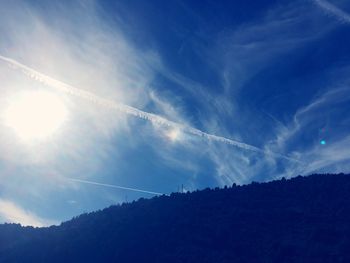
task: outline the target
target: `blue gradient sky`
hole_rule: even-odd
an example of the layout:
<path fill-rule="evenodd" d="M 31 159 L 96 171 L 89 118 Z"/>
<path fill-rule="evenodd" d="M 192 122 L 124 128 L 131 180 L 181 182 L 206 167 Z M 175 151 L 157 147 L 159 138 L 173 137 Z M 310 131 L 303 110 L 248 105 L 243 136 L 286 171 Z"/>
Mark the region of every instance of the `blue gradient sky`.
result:
<path fill-rule="evenodd" d="M 6 102 L 15 94 L 23 91 L 42 90 L 56 95 L 66 105 L 68 117 L 59 130 L 44 140 L 28 143 L 21 142 L 9 127 L 0 121 L 0 222 L 19 222 L 26 225 L 47 225 L 61 222 L 81 213 L 103 208 L 109 205 L 154 195 L 147 193 L 109 187 L 119 186 L 169 194 L 179 189 L 181 185 L 188 190 L 277 179 L 320 172 L 350 172 L 350 5 L 346 0 L 281 1 L 151 1 L 120 0 L 114 1 L 14 1 L 10 3 L 0 2 L 0 56 L 11 59 L 47 76 L 76 88 L 79 92 L 73 95 L 58 89 L 52 81 L 45 84 L 4 59 L 0 59 L 0 111 L 6 111 Z M 111 107 L 109 103 L 122 104 L 170 121 L 170 125 L 139 117 Z M 243 146 L 229 144 L 225 139 L 241 142 Z M 93 103 L 97 97 L 105 99 L 108 103 Z M 89 91 L 89 99 L 80 95 L 80 91 Z M 219 141 L 209 135 L 221 136 Z"/>

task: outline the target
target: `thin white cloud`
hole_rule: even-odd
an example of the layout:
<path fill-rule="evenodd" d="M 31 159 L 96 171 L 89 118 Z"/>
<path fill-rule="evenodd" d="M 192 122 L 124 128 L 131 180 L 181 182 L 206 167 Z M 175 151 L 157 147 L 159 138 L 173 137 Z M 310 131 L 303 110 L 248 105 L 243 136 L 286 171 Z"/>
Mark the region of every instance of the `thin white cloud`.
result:
<path fill-rule="evenodd" d="M 40 227 L 47 226 L 55 224 L 53 221 L 41 218 L 33 213 L 24 209 L 23 208 L 8 200 L 0 199 L 0 217 L 1 221 L 7 222 L 10 223 L 18 223 L 24 226 L 31 226 Z"/>
<path fill-rule="evenodd" d="M 314 99 L 307 105 L 299 109 L 295 114 L 291 123 L 278 134 L 275 141 L 271 143 L 270 147 L 281 150 L 287 147 L 293 147 L 297 146 L 295 142 L 301 137 L 310 136 L 311 143 L 306 141 L 302 147 L 294 150 L 294 155 L 298 158 L 302 158 L 305 162 L 298 165 L 292 164 L 286 165 L 285 171 L 276 177 L 291 177 L 300 174 L 322 173 L 329 172 L 333 173 L 338 172 L 348 172 L 350 168 L 348 164 L 350 159 L 349 153 L 350 145 L 350 138 L 346 131 L 346 127 L 342 127 L 336 124 L 346 117 L 345 113 L 348 108 L 343 108 L 350 100 L 350 90 L 346 85 L 336 88 L 330 89 Z M 326 145 L 322 145 L 318 142 L 321 138 L 318 133 L 321 127 L 326 127 L 325 131 L 328 131 L 329 140 Z M 344 79 L 339 81 L 344 84 Z"/>
<path fill-rule="evenodd" d="M 249 23 L 245 23 L 231 30 L 224 30 L 219 36 L 217 42 L 217 52 L 212 55 L 214 61 L 220 64 L 215 67 L 219 68 L 222 75 L 222 84 L 227 94 L 237 94 L 245 84 L 249 80 L 272 61 L 277 58 L 288 53 L 305 44 L 321 37 L 333 26 L 331 25 L 322 25 L 322 30 L 319 29 L 318 22 L 314 20 L 314 12 L 309 12 L 309 6 L 302 1 L 298 1 L 276 7 L 267 11 L 263 17 Z M 295 30 L 302 26 L 304 30 Z"/>
<path fill-rule="evenodd" d="M 319 112 L 324 111 L 328 107 L 336 107 L 337 104 L 350 100 L 350 95 L 349 88 L 341 86 L 341 87 L 331 89 L 325 92 L 321 95 L 315 98 L 307 105 L 297 110 L 293 117 L 292 123 L 289 124 L 287 128 L 283 127 L 278 135 L 276 141 L 278 147 L 274 149 L 283 149 L 286 143 L 299 133 L 308 130 L 307 127 L 314 123 L 318 116 Z"/>
<path fill-rule="evenodd" d="M 350 14 L 349 14 L 332 4 L 325 0 L 313 0 L 315 3 L 325 11 L 330 14 L 333 15 L 343 22 L 350 23 Z"/>
<path fill-rule="evenodd" d="M 222 32 L 217 39 L 217 49 L 206 52 L 203 56 L 210 54 L 211 63 L 215 63 L 222 80 L 223 94 L 216 94 L 211 98 L 210 107 L 202 104 L 205 114 L 200 118 L 206 130 L 219 130 L 221 134 L 230 134 L 235 131 L 235 139 L 246 134 L 257 141 L 253 143 L 259 145 L 267 151 L 289 153 L 289 156 L 304 162 L 286 162 L 282 159 L 271 158 L 267 155 L 257 158 L 246 152 L 236 152 L 228 151 L 224 145 L 211 145 L 209 153 L 211 161 L 215 164 L 217 181 L 221 185 L 236 183 L 248 183 L 254 180 L 271 180 L 277 175 L 287 175 L 294 176 L 305 171 L 307 166 L 314 160 L 308 154 L 308 148 L 301 151 L 291 151 L 283 145 L 290 144 L 300 147 L 300 141 L 289 141 L 288 136 L 292 137 L 292 133 L 300 131 L 297 123 L 292 120 L 288 124 L 288 119 L 284 119 L 283 123 L 268 113 L 262 112 L 265 116 L 260 115 L 261 108 L 247 107 L 246 104 L 252 105 L 249 99 L 241 95 L 242 88 L 261 71 L 269 67 L 274 63 L 297 49 L 322 38 L 335 27 L 336 23 L 325 23 L 324 19 L 318 15 L 318 10 L 310 9 L 310 4 L 303 1 L 298 1 L 274 7 L 266 12 L 264 16 L 255 21 L 251 21 Z M 235 120 L 235 127 L 234 131 L 227 130 L 227 119 Z M 317 115 L 310 114 L 310 122 L 317 120 Z M 272 103 L 272 99 L 270 96 L 266 102 L 269 107 Z M 316 99 L 310 103 L 309 107 L 320 102 Z M 273 125 L 268 124 L 272 121 L 266 119 L 266 113 L 273 121 Z M 296 116 L 300 115 L 305 108 L 300 108 Z M 202 96 L 199 103 L 203 101 L 207 102 L 206 97 Z M 302 123 L 304 129 L 311 128 L 306 124 Z M 278 93 L 277 96 L 288 96 L 288 94 Z M 259 130 L 255 127 L 270 127 Z M 325 159 L 323 155 L 317 157 Z M 193 88 L 193 94 L 197 90 Z M 270 141 L 277 137 L 276 141 Z M 219 100 L 218 104 L 213 102 Z M 255 94 L 250 94 L 253 98 Z"/>
<path fill-rule="evenodd" d="M 113 184 L 109 184 L 96 182 L 87 180 L 76 179 L 72 178 L 66 178 L 67 180 L 80 183 L 93 185 L 106 187 L 118 189 L 124 190 L 137 192 L 150 194 L 153 195 L 166 195 L 163 193 L 157 192 L 145 190 L 143 189 L 134 188 L 121 186 Z"/>
<path fill-rule="evenodd" d="M 193 135 L 203 138 L 207 140 L 227 144 L 246 150 L 264 154 L 293 161 L 298 161 L 298 160 L 276 153 L 265 151 L 257 147 L 220 136 L 207 133 L 195 128 L 171 121 L 165 118 L 155 114 L 143 111 L 125 104 L 117 103 L 111 100 L 102 98 L 92 93 L 72 86 L 50 77 L 31 68 L 11 58 L 0 55 L 0 59 L 7 63 L 13 68 L 21 70 L 21 72 L 33 79 L 40 82 L 61 92 L 67 93 L 87 100 L 98 105 L 119 111 L 129 115 L 149 121 L 156 125 L 164 126 L 181 130 Z"/>

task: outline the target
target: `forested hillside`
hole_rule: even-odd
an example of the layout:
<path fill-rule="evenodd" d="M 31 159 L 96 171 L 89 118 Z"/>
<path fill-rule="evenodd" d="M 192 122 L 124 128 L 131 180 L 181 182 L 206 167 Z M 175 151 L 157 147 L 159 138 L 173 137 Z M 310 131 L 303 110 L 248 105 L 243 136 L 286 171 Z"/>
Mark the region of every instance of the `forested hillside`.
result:
<path fill-rule="evenodd" d="M 100 211 L 81 215 L 60 225 L 47 228 L 22 227 L 14 224 L 0 225 L 0 262 L 165 262 L 308 262 L 350 262 L 350 176 L 342 173 L 337 175 L 314 175 L 264 183 L 254 183 L 244 186 L 236 186 L 220 189 L 207 189 L 190 193 L 175 193 L 170 196 L 161 196 L 150 199 L 143 199 L 130 203 L 110 207 Z"/>

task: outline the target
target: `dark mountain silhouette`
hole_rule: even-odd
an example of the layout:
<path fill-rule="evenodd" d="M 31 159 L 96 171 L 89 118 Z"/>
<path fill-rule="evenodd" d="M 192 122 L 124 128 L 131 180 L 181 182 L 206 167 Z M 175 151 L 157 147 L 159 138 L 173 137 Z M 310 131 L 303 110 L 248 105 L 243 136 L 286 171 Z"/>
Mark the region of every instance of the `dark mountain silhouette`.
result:
<path fill-rule="evenodd" d="M 101 211 L 81 215 L 60 225 L 47 228 L 22 227 L 15 224 L 0 225 L 0 262 L 136 262 L 250 262 L 350 262 L 350 176 L 342 174 L 336 175 L 313 175 L 306 177 L 299 176 L 290 180 L 283 180 L 266 183 L 255 183 L 245 186 L 233 186 L 229 188 L 211 190 L 207 189 L 185 194 L 175 193 L 170 196 L 160 196 L 148 200 L 143 199 L 130 203 L 110 207 Z"/>

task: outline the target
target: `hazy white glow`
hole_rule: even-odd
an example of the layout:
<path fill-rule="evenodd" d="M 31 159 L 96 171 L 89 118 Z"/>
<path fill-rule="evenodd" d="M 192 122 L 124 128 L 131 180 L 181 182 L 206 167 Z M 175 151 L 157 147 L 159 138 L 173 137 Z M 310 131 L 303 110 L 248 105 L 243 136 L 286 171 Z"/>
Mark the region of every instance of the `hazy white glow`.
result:
<path fill-rule="evenodd" d="M 180 131 L 178 129 L 174 129 L 172 130 L 167 133 L 167 137 L 172 141 L 176 141 L 178 140 L 180 135 Z"/>
<path fill-rule="evenodd" d="M 0 219 L 6 222 L 11 223 L 19 223 L 23 226 L 34 226 L 38 227 L 47 226 L 55 224 L 56 223 L 42 218 L 41 218 L 27 210 L 21 207 L 10 201 L 6 200 L 0 198 Z"/>
<path fill-rule="evenodd" d="M 65 120 L 67 115 L 67 110 L 64 104 L 59 97 L 52 93 L 41 91 L 23 92 L 9 99 L 9 105 L 4 114 L 4 124 L 12 128 L 21 139 L 28 142 L 45 139 L 52 135 L 62 124 Z"/>

